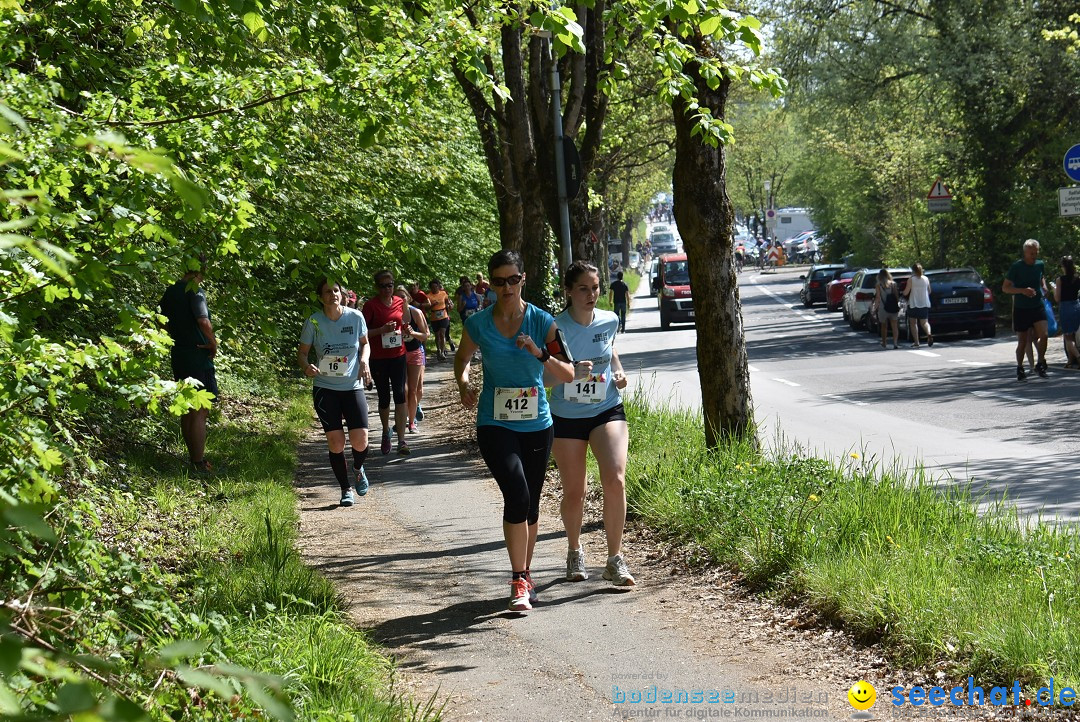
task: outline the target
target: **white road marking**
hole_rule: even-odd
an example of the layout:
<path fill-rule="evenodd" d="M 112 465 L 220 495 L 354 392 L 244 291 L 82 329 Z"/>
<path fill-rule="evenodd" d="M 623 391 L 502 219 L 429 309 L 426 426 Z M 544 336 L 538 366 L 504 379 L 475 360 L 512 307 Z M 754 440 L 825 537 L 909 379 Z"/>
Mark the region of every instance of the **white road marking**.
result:
<path fill-rule="evenodd" d="M 909 349 L 909 353 L 923 356 L 928 357 L 940 357 L 940 354 L 934 352 L 921 350 L 922 349 Z"/>
<path fill-rule="evenodd" d="M 983 367 L 992 366 L 993 364 L 989 362 L 975 361 L 968 361 L 960 359 L 954 359 L 949 362 L 953 363 L 973 367 Z"/>
<path fill-rule="evenodd" d="M 775 381 L 787 385 L 791 387 L 799 387 L 802 385 L 785 379 L 778 378 L 774 378 L 773 381 Z"/>
<path fill-rule="evenodd" d="M 800 302 L 790 303 L 781 296 L 765 286 L 759 285 L 759 281 L 762 277 L 759 275 L 750 277 L 750 282 L 767 295 L 777 301 L 778 305 L 785 307 L 795 312 L 801 319 L 820 324 L 827 324 L 832 326 L 832 330 L 840 329 L 840 325 L 833 323 L 832 319 L 806 315 L 802 310 L 805 306 Z"/>
<path fill-rule="evenodd" d="M 1030 404 L 1036 404 L 1034 400 L 1016 396 L 1005 393 L 993 391 L 978 390 L 970 392 L 975 396 L 983 398 L 996 398 L 1019 403 Z"/>
<path fill-rule="evenodd" d="M 752 365 L 748 365 L 748 368 L 749 372 L 753 373 L 757 373 L 759 371 L 756 367 Z"/>
<path fill-rule="evenodd" d="M 853 404 L 857 406 L 866 406 L 869 405 L 865 402 L 858 401 L 854 401 L 842 396 L 831 394 L 824 394 L 823 397 L 841 402 L 847 404 Z"/>

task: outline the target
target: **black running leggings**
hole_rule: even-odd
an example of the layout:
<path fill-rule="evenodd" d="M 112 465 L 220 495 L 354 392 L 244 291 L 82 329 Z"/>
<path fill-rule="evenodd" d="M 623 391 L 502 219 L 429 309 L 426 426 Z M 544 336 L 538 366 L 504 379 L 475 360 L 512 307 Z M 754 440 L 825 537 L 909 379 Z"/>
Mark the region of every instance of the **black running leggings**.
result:
<path fill-rule="evenodd" d="M 405 389 L 407 371 L 406 366 L 406 357 L 404 353 L 401 356 L 389 359 L 370 359 L 370 369 L 378 396 L 378 406 L 380 410 L 389 408 L 392 388 L 394 404 L 404 404 L 406 400 Z"/>
<path fill-rule="evenodd" d="M 503 521 L 514 524 L 528 521 L 530 525 L 538 522 L 540 497 L 553 439 L 553 427 L 531 432 L 520 432 L 493 425 L 477 426 L 477 439 L 481 454 L 499 487 L 504 499 Z"/>

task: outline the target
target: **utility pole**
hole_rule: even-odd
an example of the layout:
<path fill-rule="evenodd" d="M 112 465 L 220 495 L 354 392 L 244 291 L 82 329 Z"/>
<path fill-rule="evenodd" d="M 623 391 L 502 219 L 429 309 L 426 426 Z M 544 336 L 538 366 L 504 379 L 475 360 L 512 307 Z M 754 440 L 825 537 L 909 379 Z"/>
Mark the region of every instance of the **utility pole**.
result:
<path fill-rule="evenodd" d="M 560 275 L 573 263 L 567 191 L 563 127 L 561 113 L 561 83 L 557 64 L 553 49 L 553 40 L 549 31 L 541 31 L 547 39 L 548 54 L 551 69 L 550 76 L 552 99 L 552 115 L 555 145 L 555 154 L 556 176 L 559 208 L 561 252 Z"/>

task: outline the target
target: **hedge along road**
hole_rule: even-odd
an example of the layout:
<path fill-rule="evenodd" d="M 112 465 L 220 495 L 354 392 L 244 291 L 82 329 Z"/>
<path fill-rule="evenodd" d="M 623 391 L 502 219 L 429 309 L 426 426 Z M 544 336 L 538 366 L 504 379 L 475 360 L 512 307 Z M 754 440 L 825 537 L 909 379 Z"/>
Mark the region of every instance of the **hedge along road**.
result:
<path fill-rule="evenodd" d="M 369 454 L 367 467 L 372 489 L 351 508 L 340 508 L 322 437 L 315 428 L 300 449 L 296 483 L 301 507 L 300 544 L 305 560 L 335 581 L 355 619 L 397 658 L 415 697 L 422 700 L 435 692 L 448 720 L 583 720 L 640 717 L 690 719 L 721 710 L 767 713 L 799 707 L 807 717 L 848 717 L 846 690 L 860 676 L 874 679 L 883 662 L 871 649 L 852 653 L 833 632 L 798 631 L 790 624 L 796 613 L 755 601 L 737 601 L 730 587 L 717 587 L 717 576 L 673 577 L 670 560 L 655 560 L 657 548 L 631 526 L 623 549 L 639 583 L 635 588 L 614 588 L 600 577 L 605 554 L 596 508 L 587 512 L 584 539 L 591 578 L 581 583 L 564 582 L 566 542 L 557 510 L 558 474 L 549 471 L 533 570 L 541 601 L 527 616 L 507 611 L 509 568 L 501 532 L 501 497 L 478 455 L 471 420 L 458 403 L 447 363 L 428 368 L 421 434 L 409 437 L 413 452 L 408 458 Z M 633 695 L 654 687 L 671 692 L 701 690 L 702 702 L 632 702 Z M 707 694 L 726 690 L 737 693 L 735 702 L 708 701 Z M 792 688 L 797 689 L 798 705 L 789 698 Z"/>
<path fill-rule="evenodd" d="M 828 313 L 821 304 L 806 310 L 799 301 L 801 266 L 767 274 L 747 269 L 739 279 L 756 417 L 763 425 L 762 439 L 771 446 L 795 444 L 830 459 L 852 454 L 909 469 L 922 463 L 935 479 L 974 480 L 973 490 L 997 495 L 1006 492 L 1022 511 L 1075 520 L 1080 512 L 1080 492 L 1076 480 L 1075 410 L 1080 399 L 1080 373 L 1060 369 L 1064 361 L 1060 338 L 1049 340 L 1050 378 L 1015 381 L 1015 336 L 1004 328 L 995 340 L 935 335 L 935 347 L 880 349 L 878 337 L 851 330 L 838 312 Z M 675 325 L 668 334 L 659 330 L 659 315 L 643 284 L 619 347 L 632 387 L 641 387 L 655 403 L 667 402 L 685 408 L 700 409 L 700 389 L 695 352 L 696 335 L 692 325 Z"/>

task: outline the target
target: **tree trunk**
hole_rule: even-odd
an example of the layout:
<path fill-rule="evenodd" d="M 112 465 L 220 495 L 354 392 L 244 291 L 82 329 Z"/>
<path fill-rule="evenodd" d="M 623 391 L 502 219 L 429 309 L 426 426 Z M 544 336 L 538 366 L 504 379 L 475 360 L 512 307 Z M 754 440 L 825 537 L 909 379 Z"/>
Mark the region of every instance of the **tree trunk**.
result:
<path fill-rule="evenodd" d="M 690 109 L 681 97 L 676 97 L 673 106 L 676 135 L 676 155 L 673 178 L 675 216 L 689 262 L 697 331 L 697 354 L 707 446 L 715 447 L 726 439 L 743 436 L 753 431 L 751 391 L 740 301 L 732 253 L 733 210 L 726 191 L 724 146 L 710 147 L 692 133 L 695 123 Z M 683 70 L 694 81 L 699 105 L 710 110 L 714 118 L 723 119 L 730 81 L 725 80 L 714 90 L 701 78 L 699 63 L 691 61 Z"/>
<path fill-rule="evenodd" d="M 549 226 L 557 236 L 560 228 L 555 170 L 552 113 L 553 96 L 550 81 L 550 56 L 546 42 L 534 33 L 526 43 L 522 25 L 508 22 L 501 29 L 500 62 L 489 56 L 483 58 L 488 75 L 497 80 L 500 71 L 511 98 L 504 100 L 496 94 L 487 97 L 467 76 L 466 69 L 456 65 L 453 70 L 476 121 L 497 200 L 500 219 L 501 247 L 521 251 L 528 280 L 524 291 L 525 299 L 550 311 L 555 305 L 548 291 L 552 267 L 552 236 Z M 571 208 L 572 242 L 574 257 L 604 256 L 590 244 L 586 184 L 600 143 L 609 100 L 600 87 L 600 76 L 610 70 L 611 60 L 606 58 L 604 15 L 607 0 L 597 0 L 591 8 L 577 8 L 585 33 L 586 54 L 569 54 L 559 61 L 564 71 L 560 76 L 565 91 L 563 111 L 564 135 L 578 140 L 583 169 L 581 194 Z M 483 22 L 468 5 L 462 12 L 478 30 Z"/>

